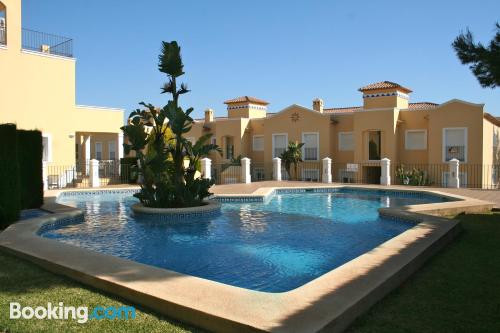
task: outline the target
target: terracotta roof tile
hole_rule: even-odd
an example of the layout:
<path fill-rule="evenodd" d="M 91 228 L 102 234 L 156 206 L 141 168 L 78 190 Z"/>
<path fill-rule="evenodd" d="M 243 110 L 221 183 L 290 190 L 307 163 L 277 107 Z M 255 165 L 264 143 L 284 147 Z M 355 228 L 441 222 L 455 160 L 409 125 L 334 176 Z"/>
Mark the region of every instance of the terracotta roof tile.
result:
<path fill-rule="evenodd" d="M 436 108 L 439 104 L 434 103 L 430 102 L 418 102 L 416 103 L 409 103 L 408 111 L 409 110 L 424 110 Z"/>
<path fill-rule="evenodd" d="M 350 113 L 361 109 L 361 107 L 343 107 L 339 108 L 326 108 L 322 111 L 325 113 L 333 114 Z"/>
<path fill-rule="evenodd" d="M 430 102 L 417 102 L 413 103 L 409 103 L 408 110 L 426 110 L 436 108 L 439 104 L 434 103 Z M 351 113 L 362 109 L 363 108 L 359 106 L 357 107 L 350 107 L 330 108 L 326 108 L 324 109 L 324 113 L 334 114 Z"/>
<path fill-rule="evenodd" d="M 358 90 L 362 92 L 367 91 L 383 89 L 390 89 L 399 88 L 399 89 L 409 93 L 413 91 L 396 83 L 388 81 L 383 81 L 381 82 L 373 83 L 362 87 L 358 89 Z"/>
<path fill-rule="evenodd" d="M 224 101 L 224 104 L 238 103 L 245 102 L 249 102 L 257 104 L 267 105 L 270 104 L 266 101 L 254 97 L 248 96 L 243 96 Z"/>

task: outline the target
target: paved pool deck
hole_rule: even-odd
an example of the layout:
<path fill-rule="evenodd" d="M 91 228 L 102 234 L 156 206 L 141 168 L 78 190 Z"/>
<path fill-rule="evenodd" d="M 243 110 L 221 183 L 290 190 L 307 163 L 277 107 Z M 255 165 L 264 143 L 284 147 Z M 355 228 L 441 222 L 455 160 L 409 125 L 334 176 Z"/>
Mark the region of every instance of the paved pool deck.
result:
<path fill-rule="evenodd" d="M 305 186 L 318 187 L 337 185 L 341 186 L 348 184 L 336 183 L 329 184 L 325 183 L 294 181 L 263 181 L 246 184 L 237 183 L 239 184 L 215 185 L 211 190 L 215 195 L 226 194 L 251 194 L 263 187 L 301 187 Z M 426 187 L 403 186 L 397 185 L 393 185 L 389 186 L 386 186 L 387 189 L 416 189 L 420 190 L 437 191 L 476 199 L 494 203 L 496 209 L 500 209 L 500 190 L 472 189 L 462 188 L 458 189 L 448 188 Z M 351 184 L 354 185 L 361 185 L 365 188 L 375 188 L 380 189 L 381 185 Z"/>

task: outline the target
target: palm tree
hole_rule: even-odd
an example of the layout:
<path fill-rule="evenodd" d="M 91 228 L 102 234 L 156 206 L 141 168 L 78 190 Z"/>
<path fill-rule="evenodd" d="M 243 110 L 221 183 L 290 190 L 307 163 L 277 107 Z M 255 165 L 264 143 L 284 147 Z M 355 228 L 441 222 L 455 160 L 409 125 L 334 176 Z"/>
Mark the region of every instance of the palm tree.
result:
<path fill-rule="evenodd" d="M 288 174 L 290 179 L 292 179 L 292 176 L 290 170 L 292 163 L 294 166 L 294 170 L 295 180 L 298 180 L 298 163 L 303 162 L 302 157 L 302 148 L 304 145 L 304 143 L 294 142 L 290 141 L 286 150 L 282 153 L 281 158 L 284 163 L 285 168 Z"/>

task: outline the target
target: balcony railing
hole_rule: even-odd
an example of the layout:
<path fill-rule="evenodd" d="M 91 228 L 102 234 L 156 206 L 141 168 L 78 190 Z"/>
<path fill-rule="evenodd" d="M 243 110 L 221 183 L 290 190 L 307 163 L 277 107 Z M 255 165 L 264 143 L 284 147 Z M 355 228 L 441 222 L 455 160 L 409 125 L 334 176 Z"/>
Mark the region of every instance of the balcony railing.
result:
<path fill-rule="evenodd" d="M 22 28 L 22 47 L 23 49 L 35 51 L 43 53 L 57 55 L 67 57 L 73 57 L 73 40 L 69 38 L 45 33 Z"/>

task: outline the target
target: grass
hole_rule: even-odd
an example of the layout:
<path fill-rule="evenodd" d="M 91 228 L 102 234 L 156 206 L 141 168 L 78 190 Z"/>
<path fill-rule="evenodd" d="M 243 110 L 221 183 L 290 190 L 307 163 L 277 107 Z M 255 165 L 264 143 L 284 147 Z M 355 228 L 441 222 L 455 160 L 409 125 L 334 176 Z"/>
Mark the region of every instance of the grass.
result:
<path fill-rule="evenodd" d="M 349 333 L 409 332 L 500 332 L 500 213 L 487 215 L 469 215 L 459 216 L 465 230 L 454 242 L 427 263 L 420 271 L 358 319 L 348 331 Z M 122 300 L 111 297 L 67 279 L 47 272 L 32 264 L 0 252 L 0 332 L 63 332 L 200 332 L 192 328 L 160 316 L 138 307 L 136 320 L 112 320 L 90 321 L 85 324 L 79 324 L 75 321 L 43 320 L 9 320 L 8 303 L 14 301 L 27 305 L 44 305 L 48 302 L 57 303 L 61 301 L 68 305 L 85 305 L 91 308 L 98 305 L 111 306 L 131 305 Z"/>
<path fill-rule="evenodd" d="M 500 332 L 500 213 L 483 215 L 465 215 L 457 217 L 461 220 L 464 231 L 454 242 L 433 258 L 411 278 L 372 308 L 369 312 L 359 318 L 348 331 L 349 333 L 426 332 Z"/>
<path fill-rule="evenodd" d="M 84 324 L 80 324 L 73 320 L 20 320 L 9 320 L 9 302 L 18 302 L 22 305 L 35 307 L 41 305 L 46 306 L 48 302 L 56 305 L 61 302 L 68 306 L 88 306 L 90 310 L 96 306 L 115 306 L 132 305 L 124 301 L 104 294 L 73 281 L 46 271 L 30 263 L 0 252 L 0 332 L 104 332 L 173 332 L 177 333 L 190 332 L 202 332 L 193 328 L 162 317 L 136 306 L 136 319 L 124 320 L 115 319 L 91 320 Z"/>

